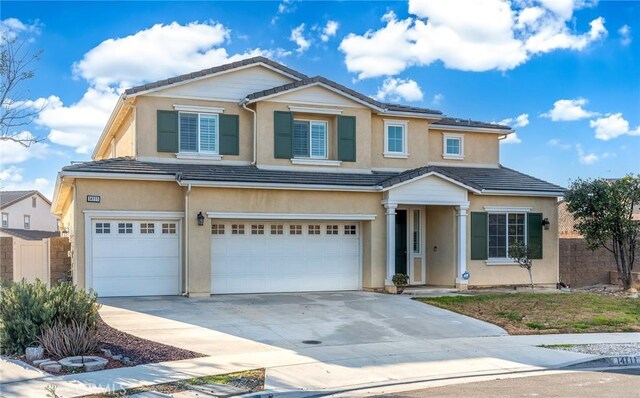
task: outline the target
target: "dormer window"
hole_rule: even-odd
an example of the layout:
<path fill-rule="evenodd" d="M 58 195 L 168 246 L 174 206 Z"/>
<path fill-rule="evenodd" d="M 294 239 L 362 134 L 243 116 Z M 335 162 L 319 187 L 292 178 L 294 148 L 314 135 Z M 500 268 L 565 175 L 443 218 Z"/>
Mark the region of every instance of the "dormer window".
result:
<path fill-rule="evenodd" d="M 179 117 L 179 144 L 180 152 L 197 152 L 213 154 L 218 154 L 219 130 L 219 120 L 217 114 L 180 112 Z"/>
<path fill-rule="evenodd" d="M 408 124 L 406 121 L 386 120 L 384 122 L 384 157 L 408 158 L 407 131 Z"/>
<path fill-rule="evenodd" d="M 451 159 L 462 160 L 464 157 L 464 134 L 455 134 L 443 133 L 443 159 Z"/>
<path fill-rule="evenodd" d="M 293 152 L 294 158 L 302 158 L 327 159 L 327 141 L 328 123 L 325 121 L 309 120 L 294 120 L 293 125 Z"/>

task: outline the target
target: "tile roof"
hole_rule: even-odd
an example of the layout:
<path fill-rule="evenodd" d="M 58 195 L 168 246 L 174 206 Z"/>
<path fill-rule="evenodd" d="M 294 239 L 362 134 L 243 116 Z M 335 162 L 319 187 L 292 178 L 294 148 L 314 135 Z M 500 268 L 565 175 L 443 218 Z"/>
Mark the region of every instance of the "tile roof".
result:
<path fill-rule="evenodd" d="M 564 192 L 564 188 L 502 166 L 490 168 L 435 166 L 425 166 L 400 173 L 396 172 L 349 173 L 276 170 L 261 169 L 254 166 L 242 166 L 143 162 L 128 158 L 117 158 L 76 164 L 64 167 L 63 172 L 140 174 L 172 176 L 181 181 L 205 181 L 268 184 L 288 184 L 366 187 L 373 189 L 387 188 L 431 172 L 438 173 L 474 190 L 486 192 L 494 191 L 535 192 L 552 195 Z"/>
<path fill-rule="evenodd" d="M 125 95 L 131 95 L 140 92 L 158 88 L 180 82 L 186 81 L 197 78 L 248 65 L 259 63 L 263 63 L 299 79 L 307 78 L 307 76 L 283 65 L 261 56 L 249 58 L 243 60 L 206 69 L 199 71 L 181 75 L 162 80 L 133 87 L 125 90 Z"/>
<path fill-rule="evenodd" d="M 59 237 L 61 233 L 50 231 L 29 230 L 10 228 L 0 228 L 0 232 L 2 232 L 13 236 L 19 238 L 26 240 L 40 240 L 53 237 Z"/>
<path fill-rule="evenodd" d="M 472 119 L 463 119 L 457 118 L 445 117 L 431 124 L 434 125 L 467 127 L 486 128 L 512 130 L 511 126 L 494 123 L 489 123 L 471 120 Z"/>
<path fill-rule="evenodd" d="M 29 190 L 27 191 L 0 191 L 0 208 L 4 208 L 17 202 L 23 199 L 31 196 L 38 192 L 35 190 Z"/>
<path fill-rule="evenodd" d="M 321 76 L 314 76 L 279 86 L 249 94 L 246 98 L 250 101 L 256 100 L 265 97 L 314 84 L 321 83 L 326 85 L 380 109 L 387 111 L 394 111 L 424 114 L 442 115 L 441 111 L 426 108 L 422 108 L 395 104 L 383 103 L 340 84 Z"/>

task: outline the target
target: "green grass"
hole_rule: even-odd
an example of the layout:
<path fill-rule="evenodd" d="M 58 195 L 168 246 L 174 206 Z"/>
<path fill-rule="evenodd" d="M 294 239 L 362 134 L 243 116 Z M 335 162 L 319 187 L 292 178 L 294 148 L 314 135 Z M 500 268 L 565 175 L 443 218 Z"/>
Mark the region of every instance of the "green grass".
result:
<path fill-rule="evenodd" d="M 416 300 L 496 324 L 504 328 L 511 334 L 575 333 L 596 332 L 640 332 L 640 299 L 599 295 L 588 293 L 552 293 L 546 294 L 524 293 L 508 293 L 506 294 L 480 294 L 468 296 L 459 296 L 428 298 L 417 298 Z"/>

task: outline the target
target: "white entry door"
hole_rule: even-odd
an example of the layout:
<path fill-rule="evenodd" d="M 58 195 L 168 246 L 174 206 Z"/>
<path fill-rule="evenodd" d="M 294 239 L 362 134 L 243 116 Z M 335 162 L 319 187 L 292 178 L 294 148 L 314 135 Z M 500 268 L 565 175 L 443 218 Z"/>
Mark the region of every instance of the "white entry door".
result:
<path fill-rule="evenodd" d="M 92 287 L 101 297 L 124 296 L 176 295 L 180 294 L 180 225 L 177 221 L 154 220 L 125 220 L 93 219 L 91 225 L 91 274 Z"/>
<path fill-rule="evenodd" d="M 287 292 L 353 290 L 361 289 L 360 240 L 361 231 L 359 222 L 343 222 L 247 221 L 243 220 L 218 222 L 214 220 L 212 224 L 212 242 L 211 246 L 212 272 L 211 286 L 213 294 L 238 293 Z"/>

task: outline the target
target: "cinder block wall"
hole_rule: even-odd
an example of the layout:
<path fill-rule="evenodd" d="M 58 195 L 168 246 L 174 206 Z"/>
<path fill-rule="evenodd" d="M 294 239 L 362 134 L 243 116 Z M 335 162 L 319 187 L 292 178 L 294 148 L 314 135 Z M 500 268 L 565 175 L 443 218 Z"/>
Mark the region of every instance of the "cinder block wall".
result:
<path fill-rule="evenodd" d="M 50 239 L 50 285 L 52 286 L 56 284 L 61 280 L 68 280 L 70 276 L 71 264 L 71 259 L 68 255 L 71 248 L 69 238 L 65 237 L 54 237 Z"/>
<path fill-rule="evenodd" d="M 9 282 L 13 281 L 13 237 L 0 237 L 0 280 Z"/>
<path fill-rule="evenodd" d="M 559 238 L 559 262 L 560 280 L 572 287 L 580 287 L 598 284 L 607 284 L 611 283 L 610 273 L 617 270 L 615 260 L 612 253 L 603 248 L 600 248 L 594 251 L 588 250 L 586 242 L 583 238 Z M 640 250 L 636 250 L 636 258 L 640 259 Z M 633 270 L 637 270 L 637 266 Z"/>

